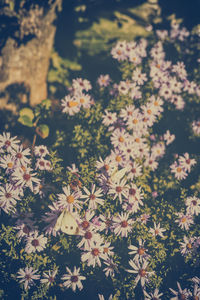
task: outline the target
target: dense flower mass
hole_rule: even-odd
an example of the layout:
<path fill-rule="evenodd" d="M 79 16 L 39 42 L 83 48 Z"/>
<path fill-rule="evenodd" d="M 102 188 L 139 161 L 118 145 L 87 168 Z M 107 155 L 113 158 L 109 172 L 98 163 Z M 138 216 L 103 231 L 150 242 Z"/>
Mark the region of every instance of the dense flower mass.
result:
<path fill-rule="evenodd" d="M 177 51 L 178 57 L 170 60 L 165 49 L 175 44 L 179 50 L 191 34 L 177 23 L 173 21 L 170 31 L 157 29 L 152 41 L 142 38 L 136 41 L 118 41 L 111 51 L 111 56 L 121 64 L 122 78 L 115 84 L 108 74 L 100 75 L 97 80 L 97 94 L 107 101 L 93 98 L 94 91 L 89 80 L 81 78 L 74 79 L 68 94 L 61 100 L 62 114 L 62 122 L 68 122 L 62 133 L 56 132 L 58 139 L 50 148 L 43 145 L 33 145 L 31 150 L 21 144 L 17 137 L 5 131 L 0 137 L 0 174 L 2 183 L 0 187 L 0 206 L 3 216 L 10 218 L 5 223 L 11 222 L 7 232 L 2 233 L 11 254 L 19 259 L 20 267 L 13 276 L 23 287 L 27 293 L 36 287 L 40 290 L 39 281 L 45 291 L 56 285 L 67 295 L 67 288 L 79 293 L 89 282 L 105 285 L 109 282 L 109 292 L 107 298 L 124 300 L 134 299 L 137 289 L 141 292 L 140 299 L 182 299 L 200 299 L 200 280 L 198 276 L 200 239 L 199 228 L 200 203 L 199 192 L 199 180 L 197 172 L 200 157 L 188 147 L 176 146 L 181 141 L 176 122 L 184 115 L 184 111 L 190 111 L 190 103 L 195 106 L 195 99 L 200 97 L 200 87 L 187 70 L 187 66 Z M 190 140 L 196 140 L 200 134 L 200 121 L 196 118 L 189 121 L 184 120 Z M 76 162 L 68 166 L 57 154 L 70 145 L 78 156 Z M 166 279 L 173 273 L 178 283 L 166 291 Z M 190 266 L 189 273 L 183 275 L 179 269 L 184 262 Z M 70 130 L 73 125 L 72 139 L 66 137 L 64 130 Z M 106 299 L 97 286 L 99 299 Z M 175 274 L 177 269 L 181 275 L 180 279 Z M 180 280 L 187 286 L 181 288 Z M 170 112 L 175 113 L 170 119 Z"/>

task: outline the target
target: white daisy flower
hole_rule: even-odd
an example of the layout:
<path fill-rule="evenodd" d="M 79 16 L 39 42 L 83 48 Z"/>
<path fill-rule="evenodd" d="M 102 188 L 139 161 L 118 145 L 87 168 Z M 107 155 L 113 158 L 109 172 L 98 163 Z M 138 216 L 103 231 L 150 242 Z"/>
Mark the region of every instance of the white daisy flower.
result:
<path fill-rule="evenodd" d="M 68 95 L 66 96 L 65 97 L 65 98 L 61 100 L 61 106 L 63 107 L 62 112 L 70 115 L 71 116 L 79 112 L 80 110 L 80 105 L 77 99 L 72 96 Z"/>
<path fill-rule="evenodd" d="M 49 152 L 46 146 L 44 145 L 38 145 L 40 146 L 35 146 L 34 149 L 34 154 L 37 156 L 44 158 L 45 156 L 49 154 Z"/>
<path fill-rule="evenodd" d="M 79 191 L 71 191 L 70 185 L 67 186 L 63 187 L 63 192 L 64 193 L 56 195 L 58 196 L 58 203 L 59 207 L 63 209 L 63 208 L 67 208 L 69 210 L 67 211 L 73 212 L 74 208 L 80 210 L 81 208 L 82 201 L 78 200 L 81 196 L 81 192 Z"/>
<path fill-rule="evenodd" d="M 122 213 L 115 216 L 113 218 L 113 223 L 114 233 L 117 235 L 121 235 L 123 237 L 127 237 L 129 232 L 131 232 L 133 223 L 134 223 L 134 220 L 130 218 L 129 220 L 129 213 Z"/>
<path fill-rule="evenodd" d="M 12 150 L 11 153 L 14 157 L 16 161 L 17 165 L 30 165 L 31 161 L 30 157 L 26 157 L 31 155 L 30 149 L 29 148 L 23 149 L 23 146 L 21 145 L 19 146 L 17 146 L 16 149 Z"/>
<path fill-rule="evenodd" d="M 6 183 L 6 185 L 4 186 L 0 186 L 0 206 L 6 213 L 16 205 L 16 201 L 20 200 L 19 196 L 19 192 L 18 189 L 14 188 L 15 187 L 11 184 Z"/>
<path fill-rule="evenodd" d="M 167 231 L 166 230 L 166 229 L 160 227 L 160 223 L 156 224 L 154 221 L 154 228 L 150 228 L 150 231 L 148 232 L 152 233 L 152 235 L 156 237 L 156 236 L 160 236 L 160 237 L 164 238 L 163 232 Z"/>
<path fill-rule="evenodd" d="M 106 266 L 103 270 L 105 273 L 106 277 L 111 276 L 109 277 L 113 277 L 115 276 L 115 272 L 119 272 L 117 266 L 116 262 L 115 264 L 113 260 L 109 258 L 106 262 L 105 260 L 104 263 Z"/>
<path fill-rule="evenodd" d="M 187 215 L 183 213 L 179 212 L 181 213 L 177 213 L 175 214 L 179 217 L 174 221 L 179 224 L 177 225 L 182 229 L 188 230 L 191 225 L 194 224 L 193 216 L 191 214 L 187 214 Z"/>
<path fill-rule="evenodd" d="M 17 186 L 25 187 L 29 187 L 32 192 L 34 192 L 34 189 L 33 184 L 37 184 L 36 185 L 40 183 L 40 179 L 33 177 L 37 174 L 36 173 L 32 173 L 31 174 L 32 170 L 31 168 L 19 168 L 15 170 L 12 175 L 12 179 L 15 181 Z"/>
<path fill-rule="evenodd" d="M 43 237 L 45 236 L 43 234 L 39 235 L 38 236 L 38 231 L 34 231 L 31 235 L 27 236 L 26 241 L 25 251 L 28 253 L 39 252 L 43 251 L 45 249 L 47 241 L 47 237 Z"/>
<path fill-rule="evenodd" d="M 178 290 L 179 291 L 174 290 L 171 288 L 169 288 L 172 293 L 173 293 L 174 297 L 170 298 L 170 300 L 174 300 L 185 299 L 185 300 L 189 299 L 190 293 L 187 289 L 182 290 L 181 286 L 180 286 L 179 282 L 177 282 Z"/>
<path fill-rule="evenodd" d="M 43 284 L 47 284 L 48 287 L 50 285 L 54 282 L 55 278 L 55 277 L 58 271 L 57 269 L 56 269 L 52 271 L 50 270 L 49 269 L 48 273 L 45 273 L 44 271 L 43 276 L 43 278 L 39 281 Z"/>
<path fill-rule="evenodd" d="M 130 255 L 134 255 L 134 256 L 133 260 L 137 262 L 138 262 L 138 261 L 142 263 L 144 260 L 148 260 L 150 257 L 150 256 L 147 252 L 149 251 L 144 247 L 144 243 L 146 243 L 141 239 L 137 242 L 139 243 L 139 247 L 133 246 L 135 245 L 131 245 L 127 248 L 132 251 L 129 252 Z"/>
<path fill-rule="evenodd" d="M 76 91 L 81 91 L 83 90 L 88 91 L 92 88 L 91 84 L 89 80 L 80 78 L 75 78 L 77 79 L 73 79 L 72 84 L 73 89 Z"/>
<path fill-rule="evenodd" d="M 118 197 L 120 201 L 121 204 L 122 202 L 122 198 L 126 198 L 127 196 L 127 191 L 128 187 L 126 183 L 126 179 L 121 179 L 123 180 L 118 180 L 115 182 L 111 182 L 109 186 L 109 189 L 108 194 L 114 195 L 113 196 L 113 200 L 114 200 Z"/>
<path fill-rule="evenodd" d="M 177 164 L 177 162 L 175 162 L 171 165 L 170 166 L 171 172 L 174 173 L 175 178 L 179 180 L 185 179 L 187 176 L 188 175 L 185 169 L 185 168 L 180 165 Z"/>
<path fill-rule="evenodd" d="M 180 166 L 184 168 L 185 170 L 189 172 L 191 171 L 191 167 L 195 165 L 196 164 L 196 160 L 191 158 L 190 158 L 188 153 L 186 153 L 182 156 L 180 156 L 178 160 L 179 160 L 179 162 Z"/>
<path fill-rule="evenodd" d="M 81 281 L 86 279 L 86 277 L 81 275 L 80 274 L 80 268 L 76 268 L 76 266 L 75 265 L 73 273 L 67 266 L 66 269 L 68 273 L 69 274 L 64 274 L 61 279 L 64 280 L 63 285 L 64 287 L 69 288 L 70 288 L 70 286 L 75 293 L 76 289 L 77 287 L 80 291 L 81 290 L 83 289 L 83 285 L 82 285 Z"/>
<path fill-rule="evenodd" d="M 196 215 L 196 216 L 200 214 L 200 199 L 195 196 L 190 196 L 192 197 L 188 197 L 185 199 L 185 203 L 187 207 L 187 213 L 189 214 Z"/>
<path fill-rule="evenodd" d="M 11 150 L 16 149 L 18 147 L 19 141 L 20 140 L 16 140 L 17 136 L 13 137 L 10 136 L 12 135 L 8 132 L 4 132 L 2 133 L 4 134 L 0 135 L 0 149 L 3 149 L 7 151 L 7 152 L 11 152 Z"/>
<path fill-rule="evenodd" d="M 104 245 L 102 244 L 102 240 L 100 237 L 99 240 L 96 240 L 95 245 L 92 245 L 89 250 L 85 251 L 81 256 L 81 260 L 82 262 L 86 262 L 87 260 L 87 265 L 90 266 L 92 266 L 94 268 L 97 264 L 100 268 L 101 266 L 101 259 L 105 260 L 107 259 L 107 255 L 104 252 Z"/>
<path fill-rule="evenodd" d="M 25 290 L 29 288 L 30 286 L 34 284 L 34 280 L 38 280 L 40 277 L 40 275 L 34 274 L 39 270 L 33 270 L 33 268 L 31 267 L 27 267 L 24 269 L 19 268 L 21 269 L 19 269 L 17 278 L 21 279 L 20 280 L 19 282 L 22 283 L 23 281 L 24 285 L 24 288 Z"/>
<path fill-rule="evenodd" d="M 181 253 L 182 255 L 186 255 L 194 250 L 194 245 L 195 239 L 193 238 L 189 238 L 185 236 L 183 238 L 183 242 L 180 242 Z"/>
<path fill-rule="evenodd" d="M 141 286 L 144 287 L 147 281 L 148 282 L 149 280 L 149 276 L 150 276 L 154 273 L 153 271 L 151 272 L 147 271 L 148 264 L 147 260 L 146 262 L 145 260 L 141 266 L 139 262 L 136 263 L 132 260 L 130 260 L 129 263 L 132 268 L 133 269 L 127 269 L 126 271 L 130 273 L 137 274 L 136 278 L 135 279 L 135 285 L 137 285 L 140 280 L 141 282 Z"/>
<path fill-rule="evenodd" d="M 164 293 L 159 293 L 159 290 L 156 288 L 153 293 L 149 293 L 149 294 L 145 291 L 147 290 L 143 290 L 145 298 L 143 299 L 146 300 L 161 300 L 161 298 L 160 298 L 163 294 Z"/>
<path fill-rule="evenodd" d="M 102 192 L 103 192 L 101 188 L 100 188 L 95 191 L 97 185 L 93 184 L 92 183 L 91 192 L 85 187 L 83 188 L 86 194 L 85 196 L 84 194 L 79 198 L 86 199 L 86 202 L 89 202 L 88 209 L 97 209 L 97 204 L 103 205 L 104 201 L 104 199 L 100 198 L 103 196 Z"/>
<path fill-rule="evenodd" d="M 5 172 L 12 172 L 16 166 L 14 156 L 10 154 L 6 155 L 4 155 L 4 156 L 0 158 L 0 167 L 1 167 L 7 171 Z"/>

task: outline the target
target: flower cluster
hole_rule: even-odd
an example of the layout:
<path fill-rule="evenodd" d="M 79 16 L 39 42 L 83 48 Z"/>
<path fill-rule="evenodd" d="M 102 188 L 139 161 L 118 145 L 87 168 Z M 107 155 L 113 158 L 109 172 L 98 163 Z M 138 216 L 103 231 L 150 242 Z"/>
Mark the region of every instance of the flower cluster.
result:
<path fill-rule="evenodd" d="M 34 153 L 31 158 L 31 150 L 28 148 L 24 148 L 23 146 L 17 138 L 18 137 L 11 137 L 10 133 L 4 132 L 0 137 L 0 151 L 1 155 L 0 160 L 0 167 L 1 171 L 5 174 L 4 182 L 0 188 L 0 207 L 7 213 L 11 212 L 15 212 L 15 207 L 17 202 L 23 197 L 26 190 L 29 189 L 32 193 L 37 194 L 42 194 L 42 185 L 38 175 L 37 169 L 41 170 L 50 171 L 51 169 L 51 165 L 50 161 L 43 158 L 49 154 L 46 146 L 41 145 L 34 148 Z M 32 159 L 34 154 L 35 154 L 36 159 Z"/>
<path fill-rule="evenodd" d="M 6 176 L 5 184 L 2 185 L 0 189 L 0 204 L 1 208 L 7 213 L 10 211 L 15 211 L 16 202 L 22 198 L 24 194 L 25 189 L 28 188 L 33 192 L 37 193 L 37 188 L 40 183 L 40 179 L 36 178 L 36 174 L 31 167 L 30 149 L 23 149 L 22 145 L 19 145 L 20 141 L 15 137 L 11 137 L 10 133 L 3 133 L 3 135 L 0 135 L 0 151 L 1 155 L 0 160 L 0 167 L 3 171 Z"/>
<path fill-rule="evenodd" d="M 173 267 L 168 267 L 167 258 L 174 259 L 173 255 L 179 255 L 184 260 L 198 264 L 200 241 L 198 222 L 200 213 L 199 182 L 195 179 L 184 185 L 187 175 L 192 173 L 199 160 L 193 157 L 192 151 L 171 155 L 170 151 L 178 138 L 177 129 L 169 126 L 162 128 L 158 122 L 174 109 L 180 115 L 188 106 L 187 97 L 200 97 L 200 86 L 189 77 L 186 66 L 183 61 L 169 61 L 165 49 L 165 43 L 184 42 L 191 34 L 174 21 L 170 31 L 156 30 L 156 42 L 151 43 L 144 39 L 129 42 L 119 41 L 111 51 L 112 57 L 122 63 L 123 78 L 117 83 L 112 82 L 109 75 L 100 75 L 97 81 L 99 91 L 112 99 L 106 104 L 96 103 L 88 92 L 93 88 L 88 80 L 80 78 L 74 79 L 68 95 L 61 101 L 62 110 L 68 121 L 83 108 L 87 110 L 96 105 L 102 109 L 102 114 L 98 118 L 99 133 L 92 128 L 94 134 L 98 135 L 93 138 L 92 143 L 102 141 L 101 154 L 95 152 L 91 161 L 87 156 L 87 162 L 78 161 L 67 167 L 57 168 L 56 164 L 61 160 L 49 161 L 50 152 L 45 145 L 36 146 L 31 150 L 23 147 L 17 139 L 8 133 L 0 134 L 0 169 L 3 183 L 0 189 L 0 208 L 7 214 L 13 212 L 12 219 L 15 223 L 14 229 L 24 256 L 24 268 L 18 269 L 17 278 L 27 292 L 37 282 L 47 289 L 57 283 L 64 291 L 69 288 L 74 292 L 83 290 L 83 282 L 90 276 L 98 276 L 113 283 L 113 289 L 108 299 L 117 298 L 117 294 L 121 287 L 121 299 L 125 299 L 123 292 L 125 285 L 127 299 L 133 299 L 135 286 L 141 291 L 143 299 L 167 299 L 166 291 L 159 291 L 165 276 Z M 198 299 L 200 295 L 200 280 L 196 275 L 194 267 L 194 274 L 188 274 L 192 277 L 192 287 L 183 289 L 178 281 L 178 290 L 170 288 L 168 292 L 173 294 L 173 299 Z M 44 197 L 45 171 L 50 171 L 51 188 L 48 197 Z M 17 204 L 26 200 L 31 209 L 22 214 Z M 193 120 L 190 124 L 196 137 L 200 134 L 198 121 Z M 40 205 L 41 217 L 34 218 L 33 211 Z M 91 120 L 87 124 L 93 126 L 96 111 L 91 109 Z M 37 198 L 33 206 L 27 195 Z M 76 116 L 77 120 L 82 121 L 84 113 Z M 98 299 L 105 299 L 99 290 Z M 105 151 L 102 150 L 104 141 L 106 141 Z M 77 258 L 74 266 L 73 254 Z M 89 141 L 83 146 L 88 147 Z"/>
<path fill-rule="evenodd" d="M 176 161 L 170 166 L 172 174 L 173 172 L 175 177 L 175 178 L 179 180 L 185 179 L 190 171 L 191 171 L 191 167 L 196 164 L 196 160 L 195 159 L 191 159 L 188 153 L 186 153 L 182 156 L 179 156 L 177 161 Z"/>
<path fill-rule="evenodd" d="M 189 289 L 185 288 L 186 289 L 182 289 L 180 284 L 178 281 L 177 284 L 178 290 L 173 290 L 175 289 L 170 288 L 170 290 L 174 297 L 170 298 L 171 299 L 175 300 L 182 299 L 199 299 L 200 295 L 200 279 L 196 277 L 197 278 L 192 278 L 191 281 L 193 282 L 193 286 Z"/>
<path fill-rule="evenodd" d="M 49 156 L 49 152 L 46 146 L 42 145 L 38 146 L 35 146 L 34 151 L 35 155 L 37 158 L 35 167 L 36 169 L 50 171 L 52 168 L 50 161 L 47 159 L 45 159 L 48 154 Z"/>
<path fill-rule="evenodd" d="M 84 93 L 87 92 L 92 88 L 90 83 L 87 79 L 78 78 L 73 80 L 73 82 L 72 86 L 70 90 L 70 94 L 66 96 L 65 97 L 65 98 L 61 100 L 62 112 L 70 115 L 71 116 L 79 112 L 81 108 L 81 107 L 86 108 L 90 108 L 90 106 L 95 103 L 94 102 L 89 94 Z"/>

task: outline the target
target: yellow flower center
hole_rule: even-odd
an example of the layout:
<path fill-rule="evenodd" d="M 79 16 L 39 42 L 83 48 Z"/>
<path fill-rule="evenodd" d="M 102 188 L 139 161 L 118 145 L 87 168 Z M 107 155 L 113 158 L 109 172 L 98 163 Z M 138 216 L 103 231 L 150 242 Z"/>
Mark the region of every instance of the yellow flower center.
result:
<path fill-rule="evenodd" d="M 67 107 L 71 107 L 69 108 L 74 107 L 78 105 L 78 102 L 73 101 L 69 101 L 67 105 L 69 106 Z"/>
<path fill-rule="evenodd" d="M 119 142 L 124 142 L 124 138 L 120 136 L 119 138 Z"/>
<path fill-rule="evenodd" d="M 13 163 L 11 162 L 9 163 L 7 163 L 7 167 L 10 168 L 14 167 L 13 166 Z"/>
<path fill-rule="evenodd" d="M 117 155 L 115 159 L 118 163 L 119 162 L 121 161 L 121 156 Z"/>
<path fill-rule="evenodd" d="M 21 166 L 21 168 L 25 173 L 26 169 L 24 166 Z"/>
<path fill-rule="evenodd" d="M 151 109 L 148 109 L 147 112 L 149 115 L 153 113 L 152 112 Z"/>
<path fill-rule="evenodd" d="M 189 249 L 193 248 L 192 247 L 192 244 L 190 243 L 189 243 L 185 246 Z"/>
<path fill-rule="evenodd" d="M 133 119 L 132 123 L 135 124 L 139 123 L 138 122 L 138 120 L 137 119 Z"/>
<path fill-rule="evenodd" d="M 186 217 L 183 217 L 181 220 L 182 223 L 185 223 L 187 221 Z"/>
<path fill-rule="evenodd" d="M 74 197 L 71 195 L 70 194 L 67 198 L 67 202 L 69 203 L 73 203 L 74 201 Z"/>
<path fill-rule="evenodd" d="M 179 167 L 176 169 L 179 174 L 182 170 L 182 169 L 183 168 Z"/>

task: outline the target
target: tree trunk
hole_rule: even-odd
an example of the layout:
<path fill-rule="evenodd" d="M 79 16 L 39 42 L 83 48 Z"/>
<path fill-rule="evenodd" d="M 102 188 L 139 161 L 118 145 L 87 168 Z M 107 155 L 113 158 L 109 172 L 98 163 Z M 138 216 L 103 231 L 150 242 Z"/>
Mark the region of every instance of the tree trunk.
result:
<path fill-rule="evenodd" d="M 0 61 L 0 108 L 9 108 L 9 106 L 13 107 L 13 105 L 8 102 L 18 96 L 15 94 L 19 92 L 18 97 L 22 102 L 29 101 L 30 105 L 33 106 L 39 103 L 44 99 L 47 98 L 47 85 L 46 81 L 49 65 L 49 61 L 53 45 L 56 28 L 53 22 L 56 17 L 56 9 L 61 7 L 62 0 L 55 0 L 50 6 L 47 12 L 44 15 L 44 10 L 40 8 L 32 9 L 26 17 L 20 23 L 20 34 L 23 35 L 29 30 L 33 36 L 30 40 L 25 43 L 20 43 L 18 46 L 15 39 L 11 37 L 8 38 L 1 52 Z M 13 97 L 13 90 L 15 95 Z"/>

